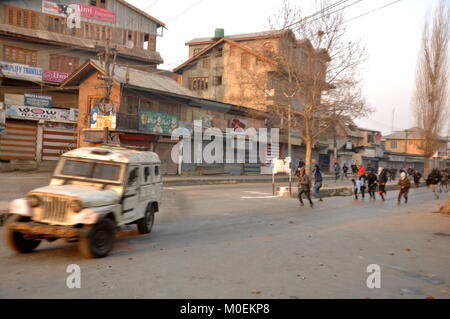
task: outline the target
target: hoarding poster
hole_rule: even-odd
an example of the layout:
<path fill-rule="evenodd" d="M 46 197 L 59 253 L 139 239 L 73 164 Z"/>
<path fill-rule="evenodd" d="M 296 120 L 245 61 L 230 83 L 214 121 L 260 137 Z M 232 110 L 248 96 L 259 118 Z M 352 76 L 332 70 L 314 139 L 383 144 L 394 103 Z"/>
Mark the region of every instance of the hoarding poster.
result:
<path fill-rule="evenodd" d="M 8 116 L 19 118 L 30 119 L 39 119 L 59 121 L 70 121 L 70 110 L 66 109 L 61 109 L 51 108 L 53 109 L 39 107 L 19 106 L 11 105 L 7 107 L 6 114 Z"/>
<path fill-rule="evenodd" d="M 91 128 L 106 128 L 115 129 L 116 127 L 116 117 L 115 112 L 110 112 L 106 113 L 102 112 L 99 108 L 92 108 L 91 111 Z"/>
<path fill-rule="evenodd" d="M 25 93 L 24 96 L 24 105 L 27 106 L 35 107 L 52 108 L 52 97 L 50 96 L 38 94 L 30 93 Z"/>
<path fill-rule="evenodd" d="M 36 67 L 20 64 L 4 62 L 2 61 L 0 64 L 1 67 L 0 70 L 3 75 L 10 78 L 25 80 L 42 82 L 43 68 Z"/>
<path fill-rule="evenodd" d="M 179 120 L 178 116 L 170 114 L 154 112 L 150 111 L 141 111 L 140 114 L 139 129 L 141 130 L 163 134 L 171 134 L 173 130 L 177 128 L 179 124 Z"/>

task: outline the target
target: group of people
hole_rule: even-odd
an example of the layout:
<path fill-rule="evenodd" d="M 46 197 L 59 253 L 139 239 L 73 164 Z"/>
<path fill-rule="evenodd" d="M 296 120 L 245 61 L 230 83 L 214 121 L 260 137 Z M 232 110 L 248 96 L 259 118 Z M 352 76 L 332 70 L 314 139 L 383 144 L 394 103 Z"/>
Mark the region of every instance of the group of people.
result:
<path fill-rule="evenodd" d="M 386 191 L 386 184 L 390 181 L 394 181 L 397 169 L 383 168 L 381 166 L 376 174 L 374 169 L 369 164 L 365 170 L 362 164 L 356 165 L 354 162 L 350 167 L 352 173 L 353 193 L 356 200 L 360 196 L 364 200 L 366 191 L 369 195 L 370 199 L 376 200 L 376 193 L 378 193 L 382 200 L 385 201 Z M 408 196 L 411 185 L 410 178 L 412 178 L 416 187 L 420 187 L 420 181 L 423 176 L 418 170 L 409 169 L 400 169 L 400 178 L 398 182 L 399 192 L 397 199 L 399 205 L 404 197 L 404 203 L 408 203 Z M 449 190 L 450 170 L 448 168 L 441 171 L 438 169 L 433 169 L 426 179 L 426 183 L 438 199 L 440 192 Z M 301 160 L 295 174 L 298 179 L 298 185 L 299 191 L 298 196 L 301 206 L 304 206 L 302 196 L 306 197 L 312 208 L 314 205 L 312 201 L 310 192 L 312 183 L 310 178 L 306 171 L 304 163 Z M 320 191 L 323 181 L 323 176 L 319 166 L 316 164 L 312 172 L 314 180 L 313 194 L 321 201 Z M 340 178 L 348 178 L 348 168 L 345 163 L 341 168 L 337 162 L 334 166 L 335 178 L 335 183 Z"/>

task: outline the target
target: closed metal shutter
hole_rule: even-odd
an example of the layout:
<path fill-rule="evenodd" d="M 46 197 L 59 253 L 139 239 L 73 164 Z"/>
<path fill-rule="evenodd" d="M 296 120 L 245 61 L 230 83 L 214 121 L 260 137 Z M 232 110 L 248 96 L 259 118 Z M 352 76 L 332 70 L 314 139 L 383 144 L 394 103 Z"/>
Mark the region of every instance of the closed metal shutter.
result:
<path fill-rule="evenodd" d="M 36 122 L 6 120 L 6 134 L 0 136 L 0 159 L 7 160 L 25 160 L 36 161 L 36 143 L 37 127 Z"/>
<path fill-rule="evenodd" d="M 44 126 L 43 135 L 42 160 L 47 161 L 54 161 L 58 160 L 60 155 L 72 149 L 76 148 L 77 139 L 75 125 L 69 124 L 60 124 L 57 126 L 50 126 L 53 124 L 47 124 Z"/>

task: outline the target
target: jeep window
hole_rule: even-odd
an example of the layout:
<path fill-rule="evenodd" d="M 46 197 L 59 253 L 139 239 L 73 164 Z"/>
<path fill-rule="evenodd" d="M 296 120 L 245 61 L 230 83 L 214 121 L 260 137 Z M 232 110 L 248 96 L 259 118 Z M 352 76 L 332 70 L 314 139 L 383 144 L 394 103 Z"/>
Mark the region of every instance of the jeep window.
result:
<path fill-rule="evenodd" d="M 105 180 L 112 181 L 119 181 L 121 166 L 117 165 L 103 163 L 84 161 L 69 160 L 65 160 L 64 165 L 61 169 L 60 174 L 65 176 L 86 178 L 91 179 Z"/>
<path fill-rule="evenodd" d="M 145 166 L 143 172 L 143 183 L 147 184 L 150 183 L 151 177 L 151 173 L 150 168 L 149 166 Z"/>
<path fill-rule="evenodd" d="M 160 181 L 160 177 L 159 166 L 154 166 L 154 182 L 158 182 Z"/>
<path fill-rule="evenodd" d="M 139 172 L 138 167 L 133 167 L 135 168 L 132 168 L 128 176 L 127 186 L 134 186 L 137 182 L 139 176 Z"/>

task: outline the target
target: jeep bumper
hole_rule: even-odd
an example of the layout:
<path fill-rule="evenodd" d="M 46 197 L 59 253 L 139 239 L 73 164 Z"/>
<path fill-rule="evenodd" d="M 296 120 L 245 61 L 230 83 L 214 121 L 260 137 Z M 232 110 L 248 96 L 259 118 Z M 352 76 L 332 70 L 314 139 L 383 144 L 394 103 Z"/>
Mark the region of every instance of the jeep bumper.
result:
<path fill-rule="evenodd" d="M 35 222 L 13 222 L 8 225 L 8 229 L 15 231 L 25 234 L 33 236 L 52 238 L 56 237 L 59 238 L 73 238 L 82 237 L 86 235 L 86 230 L 81 229 L 70 226 L 49 225 Z"/>

